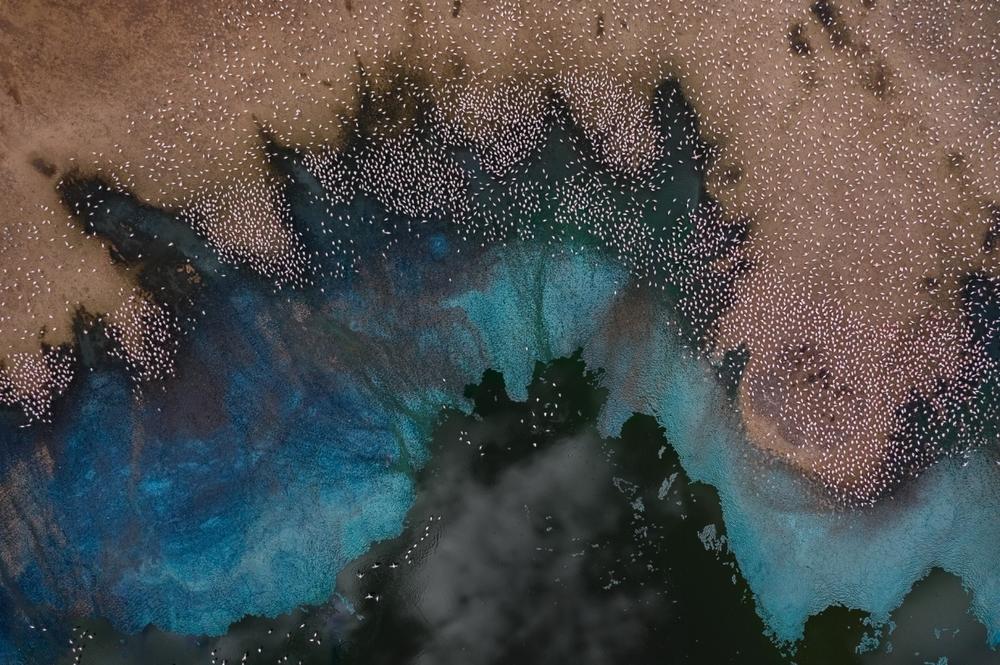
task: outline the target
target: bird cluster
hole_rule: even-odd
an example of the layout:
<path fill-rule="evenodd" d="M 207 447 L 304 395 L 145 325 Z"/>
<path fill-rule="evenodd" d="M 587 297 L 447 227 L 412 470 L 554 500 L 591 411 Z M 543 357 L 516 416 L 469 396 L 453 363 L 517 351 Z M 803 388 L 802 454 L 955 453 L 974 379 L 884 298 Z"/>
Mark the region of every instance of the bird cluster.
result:
<path fill-rule="evenodd" d="M 95 634 L 92 632 L 80 626 L 74 626 L 68 639 L 68 645 L 69 649 L 68 654 L 71 659 L 72 665 L 82 665 L 87 645 L 94 640 Z"/>
<path fill-rule="evenodd" d="M 69 386 L 74 376 L 75 355 L 71 348 L 63 347 L 46 347 L 39 353 L 18 352 L 7 356 L 0 368 L 0 405 L 21 410 L 25 416 L 26 424 L 48 421 L 51 417 L 53 403 Z"/>
<path fill-rule="evenodd" d="M 181 217 L 195 229 L 202 233 L 224 262 L 234 265 L 242 265 L 274 281 L 276 287 L 299 287 L 309 285 L 307 253 L 300 238 L 293 231 L 288 203 L 284 202 L 278 184 L 271 182 L 250 180 L 233 183 L 208 196 L 196 199 L 181 212 Z M 224 218 L 224 224 L 217 221 Z"/>
<path fill-rule="evenodd" d="M 77 278 L 90 271 L 83 256 L 76 265 L 59 263 L 62 247 L 72 250 L 76 246 L 71 239 L 75 229 L 69 224 L 62 233 L 53 230 L 51 217 L 46 216 L 31 225 L 23 222 L 2 227 L 0 231 L 0 247 L 35 242 L 48 236 L 47 251 L 31 257 L 37 264 L 29 264 L 24 256 L 21 262 L 0 266 L 0 332 L 5 333 L 8 343 L 0 359 L 0 405 L 20 411 L 25 415 L 25 425 L 50 419 L 53 403 L 68 387 L 74 375 L 75 353 L 71 347 L 49 339 L 61 339 L 50 298 L 52 293 L 51 272 L 56 271 L 72 272 Z M 40 329 L 22 328 L 25 311 L 33 322 L 44 321 Z M 35 350 L 21 350 L 35 345 Z M 67 311 L 73 306 L 65 302 Z"/>
<path fill-rule="evenodd" d="M 582 2 L 413 5 L 247 0 L 232 9 L 194 55 L 188 72 L 200 94 L 190 99 L 169 90 L 134 118 L 136 127 L 155 127 L 142 156 L 119 149 L 92 156 L 116 185 L 172 207 L 207 239 L 225 262 L 244 264 L 274 281 L 276 288 L 309 286 L 359 269 L 365 259 L 345 228 L 352 228 L 340 205 L 358 195 L 371 197 L 404 222 L 374 218 L 388 248 L 433 216 L 449 220 L 459 237 L 479 245 L 542 238 L 556 251 L 575 251 L 572 239 L 584 233 L 614 251 L 644 288 L 681 292 L 680 310 L 710 351 L 748 350 L 738 402 L 749 435 L 760 446 L 814 476 L 850 505 L 869 504 L 905 475 L 915 475 L 943 453 L 945 439 L 959 431 L 966 451 L 991 416 L 981 404 L 981 388 L 998 371 L 976 326 L 993 325 L 987 310 L 968 315 L 961 294 L 970 275 L 996 271 L 1000 161 L 1000 14 L 994 2 L 893 4 L 790 0 L 758 3 L 636 0 L 611 9 Z M 284 191 L 289 179 L 266 154 L 266 142 L 293 147 L 324 190 L 326 246 L 314 247 L 296 229 Z M 163 374 L 168 324 L 149 310 L 116 334 L 136 372 L 146 378 Z M 698 116 L 698 131 L 674 144 L 659 136 L 650 99 L 665 75 L 676 76 Z M 575 156 L 556 174 L 535 159 L 561 103 L 602 168 L 596 172 Z M 673 166 L 709 161 L 705 184 L 722 208 L 705 207 L 700 197 L 661 198 L 673 183 Z M 667 210 L 690 217 L 682 232 L 662 222 Z M 339 258 L 323 276 L 314 272 L 331 255 Z M 717 143 L 711 154 L 699 147 L 703 136 Z M 155 330 L 155 344 L 137 341 Z M 17 266 L 22 283 L 33 275 Z"/>
<path fill-rule="evenodd" d="M 130 376 L 140 385 L 173 377 L 175 369 L 174 361 L 180 343 L 181 327 L 174 316 L 164 307 L 158 304 L 146 294 L 139 292 L 128 295 L 111 316 L 107 328 L 109 337 L 116 344 L 110 354 L 124 363 Z"/>

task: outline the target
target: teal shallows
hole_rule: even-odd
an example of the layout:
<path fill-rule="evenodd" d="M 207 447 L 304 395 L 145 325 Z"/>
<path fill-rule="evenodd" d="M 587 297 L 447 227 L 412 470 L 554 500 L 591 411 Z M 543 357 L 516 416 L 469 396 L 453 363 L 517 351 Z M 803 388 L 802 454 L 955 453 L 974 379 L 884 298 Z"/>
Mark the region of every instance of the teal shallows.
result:
<path fill-rule="evenodd" d="M 1000 524 L 992 517 L 1000 507 L 998 466 L 984 452 L 973 456 L 965 467 L 959 459 L 937 465 L 910 488 L 866 511 L 841 511 L 831 508 L 806 480 L 756 454 L 742 433 L 732 404 L 708 367 L 682 344 L 666 308 L 633 291 L 620 290 L 617 271 L 595 256 L 544 257 L 548 272 L 545 300 L 581 314 L 548 317 L 540 333 L 527 294 L 531 280 L 530 251 L 506 249 L 501 265 L 513 254 L 515 269 L 493 268 L 496 288 L 453 297 L 448 304 L 461 306 L 476 329 L 486 357 L 481 368 L 496 367 L 509 377 L 510 394 L 521 400 L 527 372 L 517 353 L 526 351 L 545 359 L 546 344 L 560 354 L 582 344 L 589 365 L 603 368 L 611 399 L 601 422 L 604 435 L 613 435 L 632 411 L 656 414 L 692 477 L 710 483 L 720 491 L 731 546 L 775 638 L 788 643 L 799 639 L 807 618 L 833 604 L 862 609 L 885 620 L 914 583 L 936 565 L 961 576 L 972 591 L 974 612 L 987 625 L 992 643 L 998 644 L 1000 621 L 1000 582 L 993 562 L 1000 551 Z M 525 315 L 518 318 L 505 314 L 519 307 Z M 596 305 L 602 298 L 610 298 L 610 305 Z"/>
<path fill-rule="evenodd" d="M 577 347 L 589 348 L 614 302 L 616 293 L 627 288 L 627 275 L 621 267 L 595 253 L 565 255 L 555 259 L 543 251 L 519 243 L 509 247 L 488 274 L 485 288 L 463 292 L 449 299 L 445 304 L 462 310 L 486 356 L 471 355 L 467 364 L 470 369 L 491 367 L 505 375 L 512 398 L 523 399 L 531 376 L 532 362 L 525 363 L 525 357 L 544 361 L 570 354 Z"/>
<path fill-rule="evenodd" d="M 605 416 L 605 433 L 612 433 L 630 410 L 653 413 L 664 427 L 690 476 L 719 488 L 731 547 L 775 637 L 788 643 L 800 639 L 806 619 L 834 603 L 861 609 L 885 620 L 913 585 L 935 565 L 960 576 L 972 592 L 973 610 L 987 627 L 992 645 L 1000 644 L 1000 580 L 994 563 L 1000 553 L 1000 522 L 995 517 L 1000 506 L 1000 469 L 987 450 L 973 454 L 966 463 L 959 459 L 939 463 L 906 489 L 866 511 L 839 511 L 826 505 L 813 487 L 793 473 L 756 455 L 741 431 L 735 412 L 704 362 L 684 351 L 664 316 L 640 328 L 647 333 L 648 344 L 632 331 L 625 345 L 608 338 L 588 354 L 588 363 L 605 367 L 612 408 Z"/>

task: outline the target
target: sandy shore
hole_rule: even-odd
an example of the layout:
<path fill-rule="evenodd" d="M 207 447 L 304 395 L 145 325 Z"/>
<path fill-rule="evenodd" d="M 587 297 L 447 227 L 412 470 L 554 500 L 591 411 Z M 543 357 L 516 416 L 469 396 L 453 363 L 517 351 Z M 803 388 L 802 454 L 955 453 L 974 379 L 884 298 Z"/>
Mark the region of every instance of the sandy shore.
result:
<path fill-rule="evenodd" d="M 480 145 L 503 142 L 504 116 L 535 112 L 523 91 L 549 86 L 559 89 L 612 168 L 642 169 L 651 145 L 647 103 L 654 86 L 667 75 L 677 76 L 700 117 L 704 134 L 720 148 L 708 185 L 730 216 L 751 218 L 750 272 L 739 285 L 737 302 L 721 323 L 715 343 L 719 350 L 745 344 L 752 355 L 741 389 L 742 414 L 755 441 L 857 498 L 876 492 L 897 407 L 910 393 L 981 371 L 956 296 L 961 278 L 972 271 L 995 272 L 997 254 L 983 247 L 1000 196 L 1000 7 L 990 2 L 763 2 L 674 0 L 607 4 L 585 0 L 564 3 L 480 2 L 247 2 L 225 7 L 202 0 L 66 3 L 12 0 L 0 8 L 0 313 L 0 350 L 9 367 L 34 366 L 20 377 L 4 373 L 27 396 L 41 384 L 40 343 L 67 343 L 73 310 L 113 313 L 135 293 L 134 274 L 112 263 L 98 241 L 83 236 L 55 194 L 58 177 L 75 168 L 113 178 L 152 203 L 185 212 L 231 260 L 248 262 L 277 280 L 302 280 L 300 262 L 262 155 L 259 130 L 264 125 L 283 143 L 314 150 L 338 147 L 356 109 L 361 69 L 377 83 L 388 65 L 401 62 L 430 81 L 435 102 Z M 471 117 L 467 110 L 504 103 L 512 107 L 489 122 Z"/>

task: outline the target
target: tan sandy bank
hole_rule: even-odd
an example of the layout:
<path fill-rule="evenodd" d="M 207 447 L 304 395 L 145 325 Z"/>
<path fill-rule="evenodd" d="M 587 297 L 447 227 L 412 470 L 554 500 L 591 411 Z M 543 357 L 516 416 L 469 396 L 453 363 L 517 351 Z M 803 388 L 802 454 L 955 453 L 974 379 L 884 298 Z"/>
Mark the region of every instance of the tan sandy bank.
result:
<path fill-rule="evenodd" d="M 318 152 L 336 148 L 353 120 L 362 73 L 378 84 L 389 66 L 400 62 L 429 82 L 437 105 L 501 170 L 519 158 L 506 142 L 512 119 L 540 113 L 541 89 L 558 89 L 611 168 L 641 171 L 649 163 L 653 132 L 648 110 L 651 91 L 665 76 L 677 76 L 719 155 L 708 185 L 731 217 L 753 220 L 747 256 L 752 265 L 713 341 L 719 350 L 745 344 L 751 354 L 739 397 L 744 420 L 756 442 L 858 500 L 876 495 L 881 486 L 895 409 L 908 395 L 978 375 L 982 358 L 965 352 L 970 338 L 955 295 L 964 274 L 996 269 L 989 232 L 1000 197 L 1000 7 L 994 2 L 847 0 L 827 2 L 666 0 L 662 2 L 371 2 L 359 0 L 230 3 L 154 0 L 141 2 L 9 0 L 0 9 L 0 301 L 0 352 L 9 358 L 0 382 L 0 399 L 46 405 L 64 381 L 45 378 L 41 344 L 67 343 L 72 313 L 81 306 L 136 334 L 134 274 L 111 263 L 99 242 L 83 236 L 54 193 L 57 179 L 74 167 L 115 180 L 155 204 L 180 211 L 212 241 L 222 255 L 291 285 L 307 278 L 275 184 L 262 158 L 260 129 L 266 126 L 281 142 Z"/>

